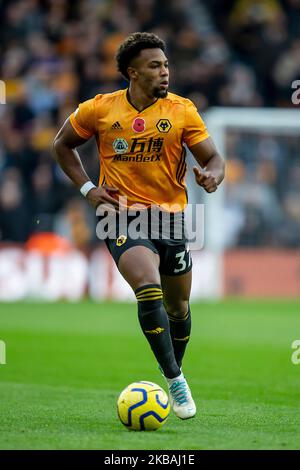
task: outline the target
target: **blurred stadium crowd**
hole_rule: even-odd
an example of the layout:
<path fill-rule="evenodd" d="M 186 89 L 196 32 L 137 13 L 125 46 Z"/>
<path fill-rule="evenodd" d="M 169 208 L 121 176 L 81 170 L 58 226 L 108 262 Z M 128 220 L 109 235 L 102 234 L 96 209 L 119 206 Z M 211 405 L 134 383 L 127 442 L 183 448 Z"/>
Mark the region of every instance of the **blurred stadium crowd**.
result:
<path fill-rule="evenodd" d="M 6 83 L 7 105 L 0 105 L 0 241 L 25 242 L 34 231 L 54 231 L 70 239 L 79 249 L 96 243 L 93 212 L 54 163 L 51 154 L 51 143 L 59 127 L 79 103 L 97 94 L 126 87 L 126 83 L 116 71 L 114 56 L 117 46 L 132 31 L 153 31 L 166 41 L 170 60 L 171 82 L 170 90 L 193 100 L 201 113 L 212 106 L 256 107 L 291 107 L 291 83 L 300 77 L 300 0 L 170 0 L 166 3 L 159 0 L 0 0 L 0 78 Z M 226 214 L 231 222 L 226 238 L 226 246 L 300 246 L 300 137 L 282 137 L 263 134 L 258 138 L 246 133 L 239 134 L 232 131 L 227 138 L 228 177 Z M 87 142 L 82 151 L 84 164 L 93 181 L 97 183 L 98 167 L 95 145 Z"/>

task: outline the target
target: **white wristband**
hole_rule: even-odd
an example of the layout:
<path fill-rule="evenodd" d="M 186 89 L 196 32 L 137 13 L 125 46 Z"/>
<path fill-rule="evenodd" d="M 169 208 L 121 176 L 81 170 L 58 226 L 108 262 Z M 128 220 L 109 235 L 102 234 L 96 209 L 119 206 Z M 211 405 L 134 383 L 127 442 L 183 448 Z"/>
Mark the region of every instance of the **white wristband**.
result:
<path fill-rule="evenodd" d="M 88 182 L 84 183 L 80 189 L 81 194 L 85 197 L 86 197 L 88 193 L 91 189 L 96 188 L 96 186 L 90 181 L 86 181 Z"/>

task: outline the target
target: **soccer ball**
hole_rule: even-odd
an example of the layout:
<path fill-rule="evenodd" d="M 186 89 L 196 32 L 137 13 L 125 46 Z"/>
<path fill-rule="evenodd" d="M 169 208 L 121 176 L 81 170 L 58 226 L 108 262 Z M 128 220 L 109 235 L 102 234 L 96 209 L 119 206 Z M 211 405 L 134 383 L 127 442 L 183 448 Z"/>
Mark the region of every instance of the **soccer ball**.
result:
<path fill-rule="evenodd" d="M 146 381 L 139 381 L 128 385 L 121 393 L 118 399 L 117 405 L 118 415 L 121 422 L 125 426 L 130 430 L 141 431 L 151 431 L 160 428 L 167 420 L 170 410 L 170 406 L 168 397 L 164 390 L 158 385 L 154 383 Z"/>

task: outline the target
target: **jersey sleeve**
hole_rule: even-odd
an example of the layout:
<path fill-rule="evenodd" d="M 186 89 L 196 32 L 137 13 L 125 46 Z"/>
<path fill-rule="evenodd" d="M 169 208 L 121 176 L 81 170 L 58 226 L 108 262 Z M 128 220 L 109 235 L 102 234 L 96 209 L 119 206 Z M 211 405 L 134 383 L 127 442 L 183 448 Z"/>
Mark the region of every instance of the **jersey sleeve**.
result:
<path fill-rule="evenodd" d="M 71 114 L 70 119 L 71 124 L 74 129 L 79 136 L 85 139 L 89 139 L 92 135 L 96 133 L 96 128 L 95 124 L 96 120 L 95 111 L 95 100 L 94 98 L 84 102 L 80 104 L 78 108 Z"/>
<path fill-rule="evenodd" d="M 183 140 L 189 148 L 190 147 L 204 140 L 209 137 L 209 134 L 204 123 L 197 110 L 194 104 L 190 100 L 186 100 L 186 104 L 185 125 L 183 131 Z"/>

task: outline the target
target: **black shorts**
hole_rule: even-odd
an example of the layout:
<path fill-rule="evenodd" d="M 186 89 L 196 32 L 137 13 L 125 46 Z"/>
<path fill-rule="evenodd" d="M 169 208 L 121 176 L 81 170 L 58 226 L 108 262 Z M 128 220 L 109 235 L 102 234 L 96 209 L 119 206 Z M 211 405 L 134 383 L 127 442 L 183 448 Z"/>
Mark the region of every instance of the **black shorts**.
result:
<path fill-rule="evenodd" d="M 113 221 L 114 227 L 108 227 L 108 237 L 104 240 L 117 266 L 121 256 L 128 249 L 135 246 L 145 246 L 160 256 L 160 263 L 159 270 L 161 274 L 171 276 L 181 275 L 189 272 L 192 268 L 192 259 L 184 232 L 184 217 L 183 213 L 169 214 L 163 213 L 164 215 L 160 212 L 153 215 L 153 211 L 140 211 L 134 216 L 127 215 L 127 221 L 120 221 L 118 215 Z M 138 224 L 139 232 L 140 236 L 138 238 L 137 233 L 132 233 L 132 222 L 135 228 L 135 224 L 142 212 L 149 225 L 142 224 Z M 168 221 L 162 218 L 166 216 Z"/>

